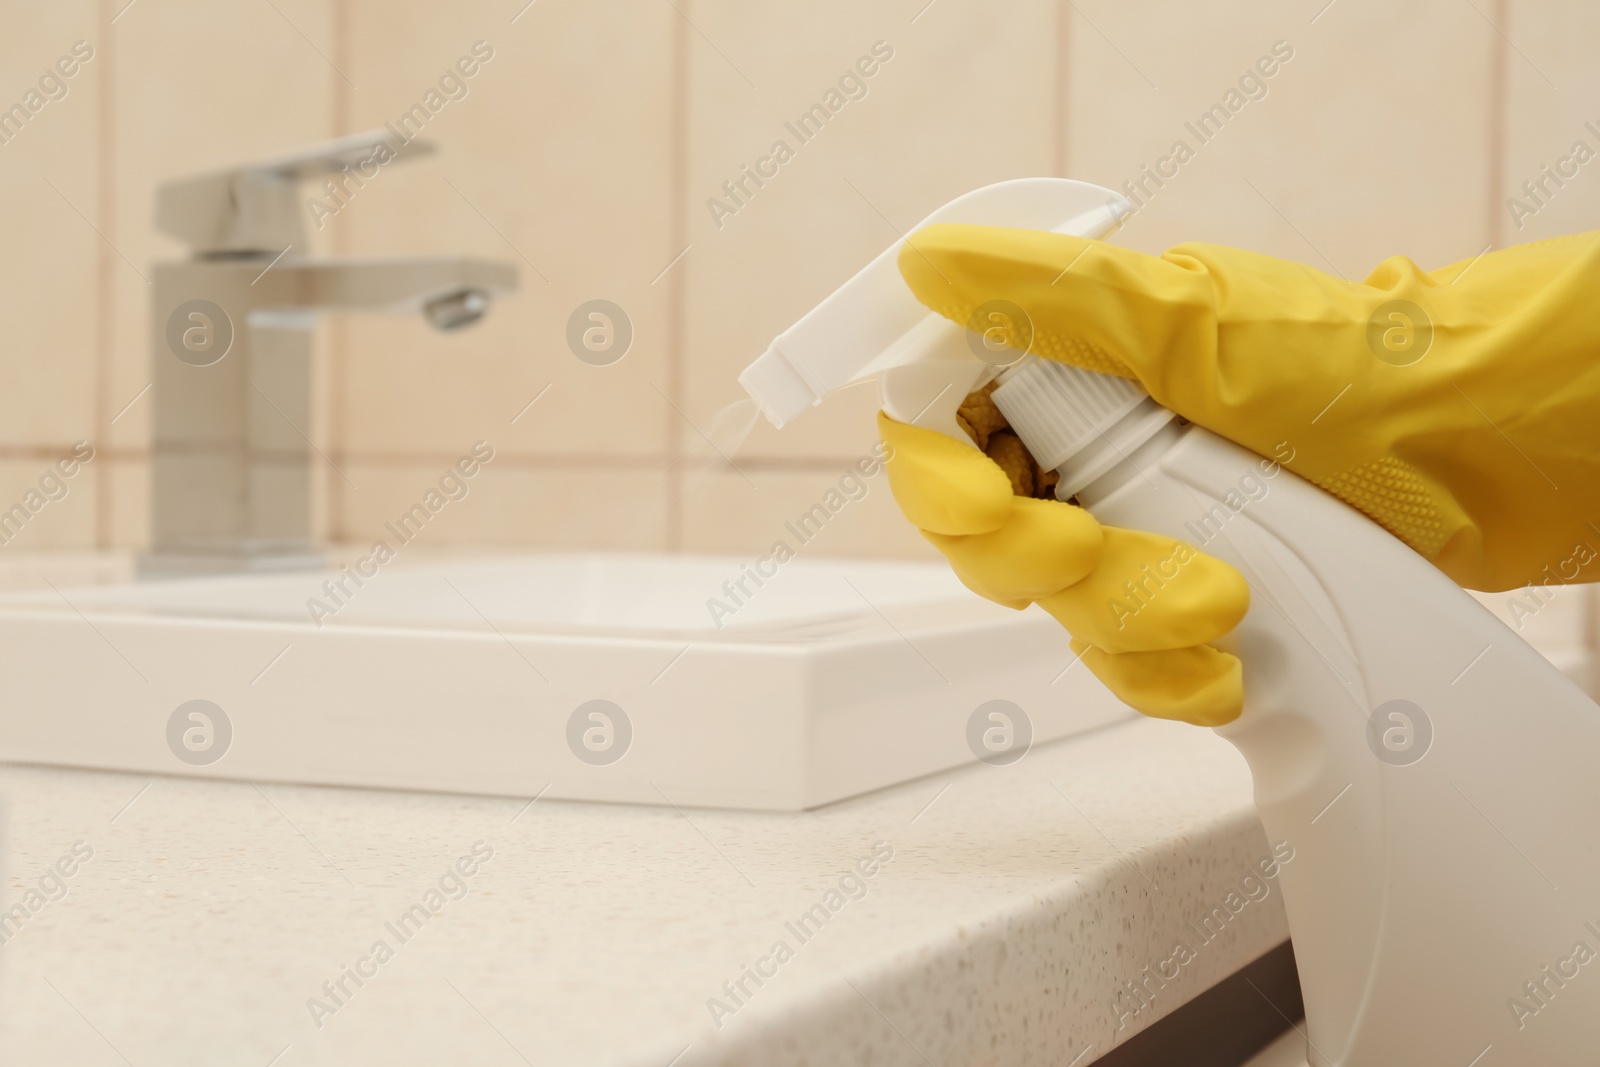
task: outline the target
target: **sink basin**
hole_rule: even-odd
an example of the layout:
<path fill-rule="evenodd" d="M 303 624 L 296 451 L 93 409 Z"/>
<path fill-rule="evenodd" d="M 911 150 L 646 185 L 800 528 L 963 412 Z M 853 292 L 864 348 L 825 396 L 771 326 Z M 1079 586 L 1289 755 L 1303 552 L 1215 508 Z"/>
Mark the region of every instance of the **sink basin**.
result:
<path fill-rule="evenodd" d="M 749 571 L 743 559 L 687 556 L 551 554 L 383 566 L 361 584 L 321 572 L 198 578 L 0 596 L 0 658 L 12 695 L 1 712 L 0 759 L 157 773 L 574 799 L 787 810 L 808 808 L 979 759 L 999 766 L 1024 757 L 1027 747 L 1131 716 L 1075 659 L 1059 626 L 1036 607 L 1019 613 L 980 600 L 936 564 L 794 560 L 745 595 L 724 588 Z"/>

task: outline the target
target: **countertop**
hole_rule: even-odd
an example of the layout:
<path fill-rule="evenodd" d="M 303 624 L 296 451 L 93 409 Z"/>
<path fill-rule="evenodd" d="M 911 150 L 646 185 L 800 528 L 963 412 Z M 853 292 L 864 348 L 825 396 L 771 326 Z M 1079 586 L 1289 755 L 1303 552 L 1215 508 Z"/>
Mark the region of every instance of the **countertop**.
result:
<path fill-rule="evenodd" d="M 239 783 L 1 765 L 0 1062 L 24 1064 L 290 1067 L 459 1063 L 694 1067 L 698 1065 L 1088 1064 L 1287 938 L 1280 894 L 1270 881 L 1211 938 L 1205 922 L 1271 852 L 1253 812 L 1244 760 L 1212 732 L 1143 719 L 1035 749 L 1007 768 L 976 764 L 796 816 Z M 1587 589 L 1542 596 L 1536 619 L 1513 593 L 1479 597 L 1582 683 L 1591 681 Z M 127 562 L 104 553 L 52 556 L 57 582 L 123 581 Z M 42 584 L 38 560 L 7 557 L 0 587 Z M 1141 1004 L 1124 984 L 1142 980 L 1157 993 Z M 1173 964 L 1179 942 L 1194 953 Z M 1153 983 L 1144 969 L 1177 977 Z"/>
<path fill-rule="evenodd" d="M 1208 730 L 1140 720 L 1034 750 L 1012 767 L 971 766 L 801 815 L 777 815 L 232 783 L 15 766 L 0 768 L 6 834 L 5 906 L 23 905 L 0 950 L 0 1054 L 8 1063 L 317 1065 L 454 1063 L 570 1065 L 1088 1063 L 1288 937 L 1276 883 L 1206 943 L 1196 926 L 1268 855 L 1242 758 Z M 1179 940 L 1195 951 L 1150 1003 L 1116 998 L 1124 983 L 1170 959 Z"/>

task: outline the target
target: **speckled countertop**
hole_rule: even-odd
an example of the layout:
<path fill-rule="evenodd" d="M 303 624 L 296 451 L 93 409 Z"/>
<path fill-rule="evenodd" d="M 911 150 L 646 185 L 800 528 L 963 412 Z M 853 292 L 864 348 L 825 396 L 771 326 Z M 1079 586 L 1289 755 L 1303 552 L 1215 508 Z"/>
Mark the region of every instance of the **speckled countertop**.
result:
<path fill-rule="evenodd" d="M 212 782 L 26 767 L 0 767 L 6 839 L 5 906 L 24 905 L 0 949 L 0 1056 L 7 1064 L 182 1065 L 524 1064 L 676 1066 L 707 1064 L 1048 1064 L 1087 1063 L 1287 937 L 1278 892 L 1247 906 L 1208 944 L 1191 927 L 1267 855 L 1242 759 L 1207 730 L 1141 720 L 1035 750 L 1013 767 L 974 766 L 801 815 L 754 814 Z M 1170 958 L 1179 939 L 1197 950 L 1148 1007 L 1120 1022 L 1114 1000 L 1122 982 Z M 827 920 L 797 921 L 816 904 Z M 744 968 L 767 972 L 757 987 Z"/>

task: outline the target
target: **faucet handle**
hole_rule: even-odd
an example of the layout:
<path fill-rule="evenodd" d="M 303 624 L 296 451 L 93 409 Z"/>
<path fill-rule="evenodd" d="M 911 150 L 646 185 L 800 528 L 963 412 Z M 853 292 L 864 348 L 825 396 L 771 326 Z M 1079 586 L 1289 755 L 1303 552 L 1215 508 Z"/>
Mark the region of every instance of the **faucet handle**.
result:
<path fill-rule="evenodd" d="M 236 168 L 234 172 L 258 171 L 287 177 L 304 178 L 337 172 L 370 160 L 377 161 L 381 149 L 387 149 L 387 157 L 384 162 L 430 154 L 437 149 L 431 141 L 398 139 L 393 128 L 384 127 L 307 146 L 276 158 Z"/>
<path fill-rule="evenodd" d="M 280 252 L 285 246 L 305 244 L 304 218 L 298 200 L 298 183 L 303 179 L 354 170 L 360 179 L 371 178 L 365 169 L 434 152 L 432 142 L 403 139 L 386 127 L 311 145 L 279 157 L 163 183 L 157 190 L 155 220 L 158 228 L 190 245 L 196 254 Z"/>

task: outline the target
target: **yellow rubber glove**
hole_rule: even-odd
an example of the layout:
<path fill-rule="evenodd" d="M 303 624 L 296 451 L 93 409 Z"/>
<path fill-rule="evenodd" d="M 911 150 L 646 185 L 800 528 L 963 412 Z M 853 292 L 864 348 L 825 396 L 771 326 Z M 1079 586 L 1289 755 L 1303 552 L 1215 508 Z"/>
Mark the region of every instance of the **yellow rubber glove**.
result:
<path fill-rule="evenodd" d="M 1015 496 L 1009 477 L 986 454 L 934 431 L 901 423 L 879 414 L 880 434 L 893 451 L 887 467 L 891 488 L 904 513 L 949 560 L 963 582 L 980 595 L 1020 609 L 1036 601 L 1067 628 L 1082 659 L 1121 699 L 1146 714 L 1212 726 L 1233 720 L 1242 709 L 1241 668 L 1236 657 L 1207 646 L 1236 626 L 1248 607 L 1248 587 L 1235 569 L 1164 536 L 1101 526 L 1087 511 L 1061 501 Z M 1141 567 L 1175 559 L 1177 574 L 1136 613 L 1114 612 L 1108 605 L 1128 602 L 1123 581 L 1143 577 Z"/>
<path fill-rule="evenodd" d="M 1493 591 L 1535 582 L 1587 581 L 1600 530 L 1589 521 L 1600 500 L 1600 318 L 1588 308 L 1600 282 L 1600 244 L 1595 233 L 1519 246 L 1427 273 L 1402 257 L 1385 261 L 1363 282 L 1347 282 L 1296 263 L 1214 245 L 1181 245 L 1158 258 L 1074 236 L 941 224 L 915 233 L 899 259 L 902 273 L 922 303 L 961 323 L 988 300 L 1006 299 L 1029 314 L 1036 353 L 1088 368 L 1137 379 L 1163 406 L 1264 456 L 1292 455 L 1286 466 L 1363 511 L 1464 586 Z M 1012 529 L 1015 516 L 1041 503 L 1017 499 L 1005 516 L 993 499 L 998 467 L 958 441 L 936 446 L 925 431 L 879 420 L 897 454 L 889 469 L 896 498 L 977 591 L 1011 604 L 1035 599 L 1047 608 L 1078 582 L 1118 591 L 1148 559 L 1093 546 L 1086 534 L 1064 550 L 1057 530 L 1038 521 Z M 1237 672 L 1229 684 L 1206 647 L 1241 617 L 1238 574 L 1214 562 L 1180 569 L 1197 577 L 1187 594 L 1156 615 L 1167 594 L 1151 600 L 1144 648 L 1117 644 L 1102 615 L 1052 610 L 1086 649 L 1085 663 L 1126 701 L 1143 712 L 1210 724 L 1239 704 Z M 1072 578 L 1053 595 L 1038 596 L 1034 558 L 1057 558 L 1065 551 L 1078 563 L 1047 575 Z M 925 520 L 943 515 L 952 520 L 944 529 Z M 1107 547 L 1125 535 L 1106 530 Z"/>

